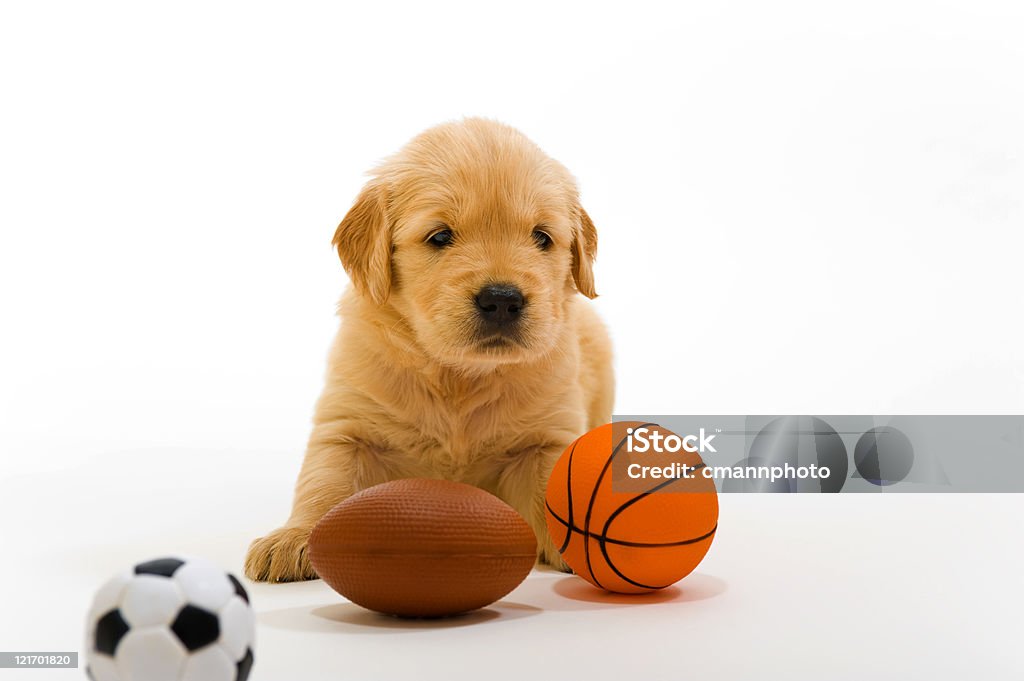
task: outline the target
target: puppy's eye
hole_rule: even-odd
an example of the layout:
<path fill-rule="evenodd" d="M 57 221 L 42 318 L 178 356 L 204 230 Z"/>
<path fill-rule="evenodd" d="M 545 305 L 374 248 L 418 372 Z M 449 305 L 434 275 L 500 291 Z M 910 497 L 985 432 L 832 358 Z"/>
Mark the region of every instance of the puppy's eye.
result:
<path fill-rule="evenodd" d="M 431 234 L 427 239 L 428 244 L 437 248 L 443 248 L 450 245 L 452 243 L 454 236 L 453 232 L 449 229 L 442 229 Z"/>
<path fill-rule="evenodd" d="M 551 246 L 553 242 L 551 238 L 547 233 L 540 229 L 535 229 L 533 232 L 533 238 L 539 248 L 546 250 Z"/>

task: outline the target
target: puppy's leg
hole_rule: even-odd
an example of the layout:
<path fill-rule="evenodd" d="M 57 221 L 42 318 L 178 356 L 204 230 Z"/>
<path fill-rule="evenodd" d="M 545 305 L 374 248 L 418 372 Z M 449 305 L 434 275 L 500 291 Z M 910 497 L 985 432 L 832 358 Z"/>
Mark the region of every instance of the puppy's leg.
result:
<path fill-rule="evenodd" d="M 548 445 L 519 452 L 512 458 L 506 462 L 499 474 L 495 494 L 514 508 L 524 517 L 533 529 L 538 541 L 538 560 L 564 572 L 571 572 L 570 568 L 562 559 L 558 549 L 550 537 L 547 527 L 545 505 L 547 481 L 554 464 L 568 443 L 564 445 Z"/>
<path fill-rule="evenodd" d="M 296 486 L 291 516 L 285 525 L 267 535 L 252 542 L 247 553 L 244 571 L 247 577 L 256 581 L 283 582 L 316 579 L 317 575 L 310 565 L 306 549 L 309 536 L 313 527 L 328 510 L 361 489 L 390 478 L 376 447 L 352 435 L 345 423 L 337 421 L 318 425 L 314 428 Z"/>
<path fill-rule="evenodd" d="M 245 564 L 245 575 L 254 581 L 286 582 L 313 579 L 317 577 L 309 562 L 306 547 L 312 528 L 322 515 L 334 505 L 351 495 L 354 491 L 348 468 L 342 462 L 348 457 L 343 447 L 331 447 L 325 444 L 315 445 L 310 442 L 296 486 L 291 515 L 285 525 L 252 542 L 248 551 Z"/>

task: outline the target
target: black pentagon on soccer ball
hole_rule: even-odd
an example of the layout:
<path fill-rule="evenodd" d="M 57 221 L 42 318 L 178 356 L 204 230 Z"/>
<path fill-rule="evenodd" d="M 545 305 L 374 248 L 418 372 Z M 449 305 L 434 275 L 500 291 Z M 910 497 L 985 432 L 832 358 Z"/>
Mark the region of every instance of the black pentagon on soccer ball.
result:
<path fill-rule="evenodd" d="M 174 558 L 161 558 L 141 563 L 135 566 L 134 571 L 136 575 L 146 574 L 170 577 L 184 564 L 184 561 Z"/>
<path fill-rule="evenodd" d="M 233 585 L 235 593 L 247 603 L 249 603 L 249 598 L 247 593 L 243 586 L 235 576 L 229 573 L 228 572 L 228 577 Z"/>
<path fill-rule="evenodd" d="M 120 641 L 129 630 L 129 626 L 119 611 L 115 609 L 105 614 L 97 621 L 95 633 L 95 650 L 108 655 L 113 656 Z"/>
<path fill-rule="evenodd" d="M 179 612 L 171 628 L 182 644 L 191 652 L 217 641 L 220 633 L 218 616 L 193 605 L 186 605 Z"/>
<path fill-rule="evenodd" d="M 251 648 L 249 648 L 241 660 L 237 664 L 237 670 L 236 681 L 246 681 L 250 673 L 254 660 Z"/>

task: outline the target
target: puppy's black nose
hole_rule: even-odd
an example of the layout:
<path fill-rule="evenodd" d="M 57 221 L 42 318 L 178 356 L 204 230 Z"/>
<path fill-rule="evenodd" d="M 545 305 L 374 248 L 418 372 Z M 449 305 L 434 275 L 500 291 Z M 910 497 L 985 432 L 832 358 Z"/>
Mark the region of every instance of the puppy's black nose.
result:
<path fill-rule="evenodd" d="M 482 287 L 475 299 L 479 315 L 487 322 L 498 325 L 505 325 L 513 323 L 518 320 L 525 303 L 522 293 L 517 287 L 505 284 L 496 284 Z"/>

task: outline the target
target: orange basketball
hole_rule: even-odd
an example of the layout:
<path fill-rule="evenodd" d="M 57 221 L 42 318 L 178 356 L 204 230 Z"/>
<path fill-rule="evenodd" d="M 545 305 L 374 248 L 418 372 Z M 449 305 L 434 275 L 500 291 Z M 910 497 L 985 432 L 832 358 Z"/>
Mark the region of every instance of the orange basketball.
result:
<path fill-rule="evenodd" d="M 644 593 L 672 585 L 693 571 L 709 550 L 717 528 L 718 502 L 714 481 L 701 475 L 704 465 L 699 453 L 684 448 L 674 452 L 629 452 L 640 446 L 627 434 L 646 427 L 648 435 L 657 433 L 664 437 L 676 434 L 653 423 L 617 422 L 601 426 L 580 437 L 567 448 L 552 471 L 546 492 L 547 526 L 564 559 L 577 574 L 599 588 L 622 593 Z M 679 470 L 680 463 L 689 467 L 691 477 L 653 477 L 652 468 Z M 638 475 L 646 465 L 652 477 L 629 476 L 631 471 Z"/>

